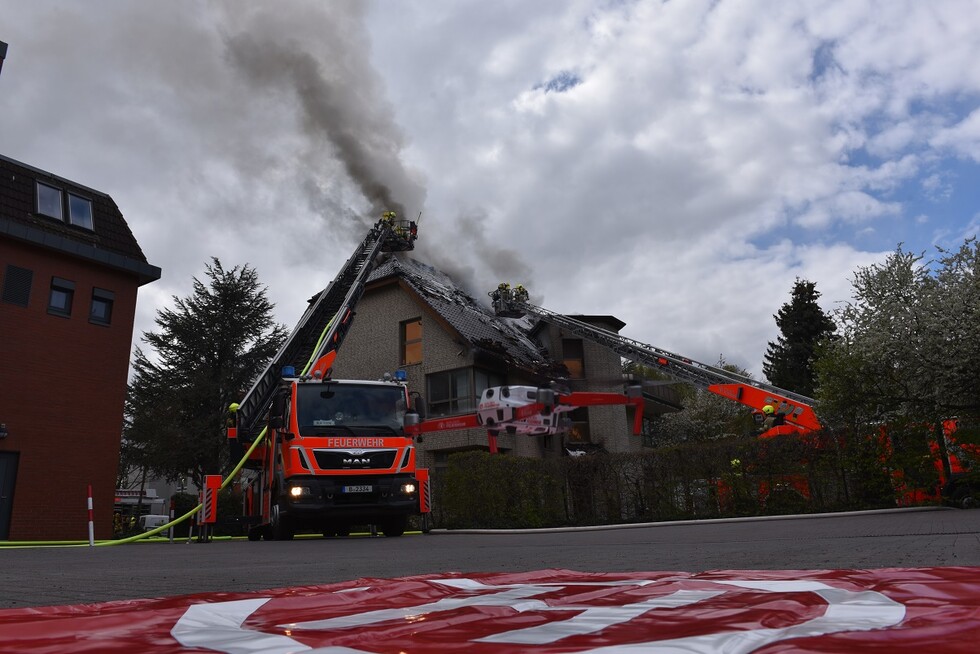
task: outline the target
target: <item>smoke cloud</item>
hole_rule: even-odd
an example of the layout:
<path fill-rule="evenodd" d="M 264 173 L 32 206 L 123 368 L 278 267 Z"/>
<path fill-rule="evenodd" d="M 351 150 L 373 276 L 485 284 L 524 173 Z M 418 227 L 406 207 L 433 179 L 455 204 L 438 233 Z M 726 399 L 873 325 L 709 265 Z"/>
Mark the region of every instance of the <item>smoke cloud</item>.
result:
<path fill-rule="evenodd" d="M 277 6 L 254 8 L 243 17 L 239 2 L 229 12 L 237 15 L 236 30 L 223 36 L 228 61 L 258 92 L 288 94 L 295 97 L 303 134 L 307 141 L 306 156 L 315 168 L 318 157 L 334 156 L 339 159 L 350 179 L 370 205 L 372 220 L 384 210 L 393 210 L 404 216 L 407 207 L 422 207 L 425 196 L 423 185 L 402 165 L 401 154 L 406 142 L 395 120 L 393 108 L 385 99 L 382 81 L 370 65 L 370 43 L 363 24 L 363 8 L 354 2 L 330 5 L 329 20 L 324 20 L 323 9 L 314 4 L 308 9 L 321 15 L 311 17 L 291 3 L 289 13 Z M 320 34 L 301 37 L 311 24 L 317 25 Z"/>

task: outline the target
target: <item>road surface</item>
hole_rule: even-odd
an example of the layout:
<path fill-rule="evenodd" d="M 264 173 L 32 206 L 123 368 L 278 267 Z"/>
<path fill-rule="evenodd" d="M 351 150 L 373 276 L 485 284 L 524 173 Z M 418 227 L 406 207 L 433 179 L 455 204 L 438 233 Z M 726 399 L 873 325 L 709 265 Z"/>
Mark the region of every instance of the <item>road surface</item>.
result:
<path fill-rule="evenodd" d="M 523 572 L 556 568 L 588 572 L 657 571 L 848 569 L 942 566 L 980 566 L 980 510 L 933 509 L 757 519 L 541 533 L 454 533 L 408 534 L 400 538 L 368 537 L 300 539 L 290 542 L 217 541 L 210 543 L 139 543 L 120 546 L 0 550 L 0 608 L 88 603 L 122 599 L 162 597 L 202 592 L 243 591 L 330 583 L 362 578 L 388 578 L 444 572 Z"/>

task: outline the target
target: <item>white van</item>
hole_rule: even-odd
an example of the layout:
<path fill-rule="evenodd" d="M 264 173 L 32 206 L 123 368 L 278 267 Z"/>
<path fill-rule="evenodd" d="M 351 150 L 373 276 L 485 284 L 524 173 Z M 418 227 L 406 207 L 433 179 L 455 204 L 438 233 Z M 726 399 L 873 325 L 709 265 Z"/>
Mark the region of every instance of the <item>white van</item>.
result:
<path fill-rule="evenodd" d="M 162 515 L 148 514 L 140 516 L 138 521 L 139 529 L 143 532 L 149 531 L 157 528 L 171 521 L 168 515 Z"/>

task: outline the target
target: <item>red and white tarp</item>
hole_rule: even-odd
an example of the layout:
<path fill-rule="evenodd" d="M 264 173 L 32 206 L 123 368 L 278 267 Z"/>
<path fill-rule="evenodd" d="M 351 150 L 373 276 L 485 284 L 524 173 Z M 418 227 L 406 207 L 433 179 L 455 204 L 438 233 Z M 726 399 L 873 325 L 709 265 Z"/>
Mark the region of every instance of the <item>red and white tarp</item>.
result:
<path fill-rule="evenodd" d="M 980 567 L 814 571 L 715 571 L 697 574 L 658 572 L 596 574 L 554 569 L 518 574 L 442 574 L 393 579 L 366 579 L 336 584 L 247 593 L 211 593 L 160 599 L 120 601 L 86 605 L 0 610 L 0 652 L 65 653 L 180 652 L 352 654 L 390 652 L 466 652 L 470 654 L 541 652 L 631 653 L 636 652 L 764 652 L 980 652 Z"/>

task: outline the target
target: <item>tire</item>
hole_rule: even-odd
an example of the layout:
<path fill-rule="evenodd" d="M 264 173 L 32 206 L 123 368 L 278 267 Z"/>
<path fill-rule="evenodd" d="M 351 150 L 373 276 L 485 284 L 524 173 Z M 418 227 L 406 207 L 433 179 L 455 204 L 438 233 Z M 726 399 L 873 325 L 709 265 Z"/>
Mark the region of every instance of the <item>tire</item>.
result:
<path fill-rule="evenodd" d="M 978 501 L 978 497 L 980 497 L 980 493 L 975 492 L 972 488 L 967 487 L 959 490 L 954 496 L 953 503 L 957 508 L 966 509 L 970 509 L 977 508 L 980 504 Z"/>
<path fill-rule="evenodd" d="M 403 535 L 407 525 L 407 516 L 400 516 L 386 521 L 381 525 L 381 529 L 385 537 L 399 537 Z"/>
<path fill-rule="evenodd" d="M 248 530 L 247 536 L 249 541 L 258 541 L 262 538 L 264 531 L 264 527 L 253 527 Z"/>
<path fill-rule="evenodd" d="M 281 504 L 277 501 L 272 507 L 272 512 L 270 522 L 271 535 L 273 540 L 292 540 L 294 535 L 294 531 L 285 513 L 281 508 Z"/>

